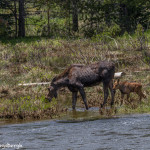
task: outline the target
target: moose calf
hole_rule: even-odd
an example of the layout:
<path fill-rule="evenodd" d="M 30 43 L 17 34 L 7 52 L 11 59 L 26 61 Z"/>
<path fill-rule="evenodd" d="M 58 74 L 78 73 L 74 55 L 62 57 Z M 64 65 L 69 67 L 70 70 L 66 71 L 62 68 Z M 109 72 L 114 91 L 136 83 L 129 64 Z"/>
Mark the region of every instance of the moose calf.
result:
<path fill-rule="evenodd" d="M 135 92 L 139 97 L 139 101 L 141 102 L 142 97 L 145 98 L 147 97 L 143 94 L 142 89 L 142 85 L 140 83 L 134 82 L 128 82 L 126 81 L 120 82 L 119 78 L 117 81 L 116 80 L 113 86 L 113 90 L 119 89 L 121 93 L 121 106 L 123 103 L 123 99 L 125 94 L 127 94 L 127 102 L 130 96 L 130 93 L 133 92 Z"/>
<path fill-rule="evenodd" d="M 85 105 L 86 109 L 88 109 L 88 107 L 86 99 L 86 95 L 84 89 L 84 87 L 93 86 L 98 84 L 101 82 L 103 83 L 104 97 L 104 101 L 101 107 L 103 107 L 107 101 L 108 95 L 108 89 L 110 89 L 112 97 L 111 105 L 113 105 L 114 101 L 113 83 L 112 81 L 114 77 L 115 71 L 115 67 L 113 63 L 111 62 L 105 61 L 101 61 L 94 64 L 85 65 L 79 64 L 73 64 L 62 73 L 54 78 L 51 83 L 50 87 L 48 88 L 49 92 L 47 98 L 50 102 L 53 97 L 57 98 L 57 91 L 62 87 L 68 87 L 68 88 L 72 93 L 72 108 L 75 109 L 77 98 L 77 94 L 79 90 L 80 93 L 82 98 Z"/>

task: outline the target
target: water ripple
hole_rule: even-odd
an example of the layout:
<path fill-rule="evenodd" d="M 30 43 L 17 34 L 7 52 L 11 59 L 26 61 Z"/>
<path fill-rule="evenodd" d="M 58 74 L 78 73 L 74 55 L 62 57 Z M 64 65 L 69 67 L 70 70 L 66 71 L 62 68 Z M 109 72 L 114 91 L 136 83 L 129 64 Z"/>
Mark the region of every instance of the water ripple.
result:
<path fill-rule="evenodd" d="M 72 122 L 67 123 L 62 121 L 64 118 L 60 119 L 62 120 L 50 121 L 51 120 L 34 122 L 19 124 L 10 124 L 0 126 L 0 144 L 10 143 L 11 144 L 17 144 L 19 143 L 23 145 L 23 149 L 30 150 L 28 149 L 59 150 L 101 150 L 149 150 L 150 144 L 149 145 L 150 137 L 150 115 L 146 114 L 140 115 L 131 115 L 118 118 L 110 118 L 104 119 L 98 118 L 92 121 L 87 119 L 86 116 L 91 116 L 91 112 L 84 112 L 80 111 L 81 117 L 84 121 L 79 121 L 74 123 Z M 68 119 L 70 119 L 72 114 L 70 114 Z M 74 118 L 78 120 L 78 117 Z M 97 116 L 96 112 L 94 115 Z"/>

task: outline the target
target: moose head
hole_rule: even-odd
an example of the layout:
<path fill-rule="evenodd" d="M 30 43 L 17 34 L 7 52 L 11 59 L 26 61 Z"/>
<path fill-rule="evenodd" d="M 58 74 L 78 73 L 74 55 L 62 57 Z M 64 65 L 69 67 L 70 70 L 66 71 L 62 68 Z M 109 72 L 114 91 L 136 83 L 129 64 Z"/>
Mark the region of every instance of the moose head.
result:
<path fill-rule="evenodd" d="M 118 79 L 114 82 L 113 89 L 114 90 L 120 89 L 119 88 L 120 84 L 120 80 Z"/>
<path fill-rule="evenodd" d="M 57 98 L 57 88 L 56 88 L 52 86 L 51 85 L 48 89 L 48 93 L 47 98 L 49 101 L 50 103 L 52 99 L 53 98 Z"/>

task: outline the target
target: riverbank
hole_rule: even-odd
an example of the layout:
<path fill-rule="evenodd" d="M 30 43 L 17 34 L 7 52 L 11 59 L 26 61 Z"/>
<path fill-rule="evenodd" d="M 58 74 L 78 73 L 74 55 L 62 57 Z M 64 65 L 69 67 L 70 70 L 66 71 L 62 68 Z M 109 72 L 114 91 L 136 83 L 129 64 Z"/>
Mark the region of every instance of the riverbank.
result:
<path fill-rule="evenodd" d="M 19 84 L 26 83 L 33 83 L 50 82 L 54 76 L 58 74 L 71 64 L 76 63 L 86 64 L 106 59 L 114 61 L 116 68 L 116 72 L 125 72 L 126 74 L 121 80 L 137 81 L 143 84 L 143 90 L 147 98 L 139 106 L 137 94 L 131 94 L 131 98 L 132 102 L 125 104 L 122 108 L 118 110 L 118 113 L 131 112 L 150 112 L 150 101 L 149 93 L 150 87 L 149 64 L 149 60 L 148 56 L 145 56 L 145 52 L 149 52 L 149 49 L 144 42 L 141 48 L 141 44 L 137 37 L 132 37 L 128 35 L 128 36 L 120 38 L 103 40 L 95 38 L 91 40 L 87 39 L 65 40 L 61 39 L 52 39 L 32 37 L 32 38 L 13 39 L 1 40 L 0 45 L 0 72 L 1 76 L 0 85 L 0 118 L 19 119 L 25 119 L 34 118 L 38 119 L 47 118 L 54 118 L 66 112 L 71 106 L 71 93 L 66 89 L 60 90 L 58 100 L 53 99 L 52 103 L 47 102 L 45 98 L 47 94 L 47 89 L 49 85 L 43 85 L 19 86 Z M 102 85 L 90 88 L 86 88 L 87 98 L 89 107 L 95 107 L 99 106 L 103 99 L 103 94 Z M 119 107 L 120 96 L 119 92 L 117 92 L 115 105 Z M 81 100 L 80 95 L 77 106 L 84 107 Z"/>

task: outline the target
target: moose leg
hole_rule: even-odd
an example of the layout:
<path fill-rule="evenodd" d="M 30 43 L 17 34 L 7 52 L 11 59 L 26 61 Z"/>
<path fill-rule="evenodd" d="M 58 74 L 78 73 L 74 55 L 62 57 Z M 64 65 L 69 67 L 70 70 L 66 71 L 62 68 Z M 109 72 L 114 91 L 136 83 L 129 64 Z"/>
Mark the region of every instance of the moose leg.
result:
<path fill-rule="evenodd" d="M 88 110 L 88 104 L 87 106 L 86 96 L 85 92 L 83 88 L 80 88 L 79 91 L 83 100 L 84 103 L 87 110 Z"/>
<path fill-rule="evenodd" d="M 112 97 L 111 103 L 111 107 L 114 103 L 114 94 L 113 87 L 113 83 L 114 82 L 110 81 L 109 87 L 111 94 L 111 99 Z"/>
<path fill-rule="evenodd" d="M 139 104 L 141 104 L 142 100 L 142 95 L 138 94 L 139 96 Z"/>
<path fill-rule="evenodd" d="M 121 102 L 120 106 L 123 104 L 124 96 L 123 92 L 122 94 L 121 92 Z"/>
<path fill-rule="evenodd" d="M 77 98 L 77 92 L 72 92 L 72 109 L 75 110 Z"/>
<path fill-rule="evenodd" d="M 86 108 L 88 111 L 88 104 L 87 106 L 86 96 L 83 85 L 79 82 L 77 82 L 73 80 L 70 79 L 70 85 L 75 88 L 80 92 L 82 98 Z"/>
<path fill-rule="evenodd" d="M 141 103 L 142 98 L 142 94 L 140 93 L 138 93 L 136 92 L 139 97 L 139 102 Z"/>
<path fill-rule="evenodd" d="M 127 94 L 127 102 L 129 100 L 130 94 L 131 93 Z"/>
<path fill-rule="evenodd" d="M 74 111 L 76 106 L 77 96 L 78 90 L 77 89 L 72 87 L 73 86 L 68 86 L 68 88 L 72 93 L 72 108 Z"/>
<path fill-rule="evenodd" d="M 139 96 L 139 101 L 141 105 L 142 100 L 142 96 Z"/>
<path fill-rule="evenodd" d="M 141 104 L 142 98 L 142 97 L 145 98 L 145 95 L 141 92 L 143 91 L 138 91 L 140 92 L 136 92 L 139 97 L 139 101 Z"/>
<path fill-rule="evenodd" d="M 104 97 L 104 101 L 102 105 L 101 103 L 101 108 L 106 104 L 109 93 L 108 92 L 109 82 L 104 83 L 106 82 L 103 83 Z"/>

